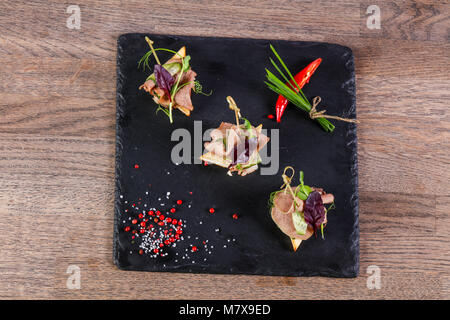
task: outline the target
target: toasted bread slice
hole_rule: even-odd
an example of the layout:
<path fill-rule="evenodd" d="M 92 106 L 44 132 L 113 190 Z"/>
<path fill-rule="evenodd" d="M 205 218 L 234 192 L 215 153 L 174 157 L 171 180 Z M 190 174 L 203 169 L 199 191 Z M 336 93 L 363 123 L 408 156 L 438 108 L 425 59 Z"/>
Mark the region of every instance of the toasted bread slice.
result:
<path fill-rule="evenodd" d="M 228 168 L 231 163 L 231 160 L 225 158 L 225 159 L 221 156 L 215 155 L 214 153 L 210 152 L 204 154 L 199 158 L 202 160 L 209 163 L 215 164 L 222 167 L 227 168 Z"/>
<path fill-rule="evenodd" d="M 297 251 L 297 250 L 300 245 L 302 241 L 303 240 L 299 239 L 291 238 L 291 241 L 294 252 Z"/>
<path fill-rule="evenodd" d="M 190 112 L 192 112 L 190 110 L 182 106 L 178 105 L 175 107 L 181 111 L 181 112 L 187 116 L 190 116 Z"/>
<path fill-rule="evenodd" d="M 184 45 L 183 47 L 179 49 L 177 53 L 172 56 L 166 63 L 172 60 L 174 60 L 184 58 L 186 57 L 186 48 Z"/>

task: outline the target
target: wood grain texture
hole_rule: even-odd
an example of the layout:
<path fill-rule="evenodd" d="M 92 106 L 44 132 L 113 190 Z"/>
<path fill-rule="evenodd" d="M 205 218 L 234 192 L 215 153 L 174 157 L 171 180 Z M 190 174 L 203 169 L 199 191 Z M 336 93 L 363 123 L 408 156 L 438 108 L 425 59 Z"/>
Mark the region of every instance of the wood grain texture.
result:
<path fill-rule="evenodd" d="M 68 2 L 0 1 L 0 242 L 0 298 L 131 298 L 314 299 L 318 298 L 373 299 L 387 298 L 450 299 L 450 113 L 450 4 L 446 1 L 386 1 L 381 4 L 381 30 L 368 30 L 366 25 L 368 1 L 341 0 L 332 2 L 273 1 L 146 1 L 78 1 L 81 11 L 81 31 L 66 28 Z M 191 35 L 325 41 L 347 45 L 354 50 L 357 76 L 358 143 L 361 249 L 361 275 L 355 279 L 305 278 L 122 272 L 114 266 L 112 260 L 113 199 L 114 179 L 115 74 L 116 38 L 125 32 L 146 32 Z M 81 290 L 68 290 L 66 269 L 71 263 L 81 267 Z M 381 267 L 381 290 L 368 290 L 366 268 L 372 265 Z"/>

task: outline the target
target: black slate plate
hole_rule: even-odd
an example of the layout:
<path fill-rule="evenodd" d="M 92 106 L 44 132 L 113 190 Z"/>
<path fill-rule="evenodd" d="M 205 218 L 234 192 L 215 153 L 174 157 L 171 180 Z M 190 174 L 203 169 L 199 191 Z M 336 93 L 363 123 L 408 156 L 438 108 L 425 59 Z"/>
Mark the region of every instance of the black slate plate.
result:
<path fill-rule="evenodd" d="M 166 116 L 161 113 L 155 115 L 156 107 L 147 93 L 137 90 L 149 73 L 137 69 L 137 62 L 148 49 L 143 34 L 125 34 L 118 38 L 117 79 L 117 126 L 114 260 L 119 269 L 130 270 L 298 276 L 356 277 L 359 269 L 359 239 L 358 216 L 356 125 L 333 120 L 336 127 L 334 133 L 327 133 L 293 106 L 288 107 L 280 125 L 266 116 L 273 113 L 277 96 L 264 86 L 265 67 L 269 67 L 269 42 L 274 45 L 291 70 L 297 72 L 319 56 L 324 60 L 303 92 L 310 98 L 320 94 L 328 113 L 352 118 L 356 117 L 354 64 L 352 51 L 346 47 L 328 43 L 149 35 L 156 46 L 177 50 L 185 44 L 193 67 L 206 90 L 213 89 L 215 93 L 208 97 L 193 94 L 194 111 L 190 118 L 174 111 L 174 124 L 170 125 Z M 245 177 L 227 177 L 225 169 L 214 166 L 172 164 L 171 149 L 179 142 L 171 141 L 171 132 L 177 128 L 185 128 L 193 133 L 193 120 L 203 120 L 203 130 L 217 127 L 221 121 L 233 122 L 235 115 L 227 108 L 226 95 L 232 95 L 247 118 L 255 125 L 262 123 L 265 129 L 280 129 L 280 159 L 278 175 L 263 176 L 258 172 Z M 282 170 L 287 164 L 295 168 L 304 171 L 306 184 L 321 187 L 336 196 L 336 209 L 329 214 L 324 241 L 319 237 L 304 241 L 297 252 L 292 251 L 289 239 L 277 229 L 270 217 L 267 205 L 268 195 L 280 187 Z M 126 226 L 136 227 L 129 221 L 141 212 L 156 207 L 164 212 L 178 199 L 185 201 L 172 216 L 183 219 L 187 225 L 184 229 L 184 240 L 167 251 L 168 256 L 152 258 L 147 254 L 139 255 L 140 237 L 131 241 L 131 232 L 123 231 Z M 195 245 L 199 251 L 191 252 L 190 245 Z M 217 208 L 214 214 L 207 212 L 210 207 Z M 236 211 L 240 218 L 236 220 L 231 217 Z M 161 53 L 161 61 L 170 56 Z M 165 198 L 167 192 L 171 192 L 169 199 Z"/>

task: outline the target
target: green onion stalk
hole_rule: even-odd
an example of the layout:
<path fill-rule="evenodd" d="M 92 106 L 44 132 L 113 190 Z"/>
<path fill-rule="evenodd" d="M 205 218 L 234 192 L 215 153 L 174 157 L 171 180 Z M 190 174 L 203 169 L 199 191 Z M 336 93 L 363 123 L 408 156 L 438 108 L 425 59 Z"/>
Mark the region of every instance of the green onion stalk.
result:
<path fill-rule="evenodd" d="M 270 47 L 272 51 L 278 60 L 291 80 L 288 80 L 288 77 L 283 73 L 274 60 L 270 58 L 272 64 L 285 81 L 285 83 L 281 80 L 270 71 L 266 67 L 266 76 L 267 80 L 265 83 L 269 89 L 280 95 L 284 97 L 293 104 L 310 115 L 311 119 L 311 111 L 313 107 L 304 94 L 300 88 L 289 70 L 275 49 L 271 44 Z M 318 118 L 314 118 L 322 127 L 325 131 L 329 132 L 333 132 L 335 128 L 333 124 L 325 118 L 321 117 L 316 117 Z M 296 85 L 295 91 L 292 85 Z M 288 83 L 289 85 L 285 84 Z"/>

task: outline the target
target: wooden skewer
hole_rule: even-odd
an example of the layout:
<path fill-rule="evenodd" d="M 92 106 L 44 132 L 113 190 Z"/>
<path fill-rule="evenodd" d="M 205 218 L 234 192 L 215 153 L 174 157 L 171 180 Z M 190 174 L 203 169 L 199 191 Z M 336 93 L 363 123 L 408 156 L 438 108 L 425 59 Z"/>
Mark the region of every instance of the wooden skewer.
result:
<path fill-rule="evenodd" d="M 227 96 L 227 101 L 229 104 L 229 108 L 235 112 L 236 123 L 238 131 L 240 132 L 239 119 L 241 117 L 240 110 L 237 106 L 234 100 L 231 96 Z"/>
<path fill-rule="evenodd" d="M 145 39 L 149 45 L 155 57 L 155 59 L 160 66 L 161 64 L 153 47 L 153 43 L 155 43 L 146 36 Z"/>

